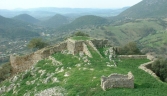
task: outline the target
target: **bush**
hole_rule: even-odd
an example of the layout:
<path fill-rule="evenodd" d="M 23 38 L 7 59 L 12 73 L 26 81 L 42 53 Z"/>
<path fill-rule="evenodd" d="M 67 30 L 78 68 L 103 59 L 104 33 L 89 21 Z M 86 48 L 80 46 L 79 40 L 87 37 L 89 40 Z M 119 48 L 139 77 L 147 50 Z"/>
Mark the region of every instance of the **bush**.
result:
<path fill-rule="evenodd" d="M 151 66 L 152 71 L 155 73 L 156 73 L 156 75 L 160 77 L 161 80 L 167 82 L 167 59 L 159 59 L 155 61 Z"/>
<path fill-rule="evenodd" d="M 4 80 L 10 76 L 11 72 L 11 68 L 10 63 L 4 63 L 6 64 L 2 64 L 0 67 L 0 82 Z"/>
<path fill-rule="evenodd" d="M 75 35 L 72 36 L 85 36 L 89 37 L 89 35 L 85 33 L 79 31 L 73 34 Z"/>
<path fill-rule="evenodd" d="M 138 45 L 134 42 L 131 42 L 127 44 L 123 47 L 121 47 L 116 49 L 116 53 L 119 55 L 138 55 L 142 54 L 137 46 Z"/>
<path fill-rule="evenodd" d="M 33 39 L 29 42 L 27 46 L 29 47 L 27 48 L 37 49 L 41 49 L 47 46 L 48 44 L 45 42 L 40 38 L 35 38 Z"/>

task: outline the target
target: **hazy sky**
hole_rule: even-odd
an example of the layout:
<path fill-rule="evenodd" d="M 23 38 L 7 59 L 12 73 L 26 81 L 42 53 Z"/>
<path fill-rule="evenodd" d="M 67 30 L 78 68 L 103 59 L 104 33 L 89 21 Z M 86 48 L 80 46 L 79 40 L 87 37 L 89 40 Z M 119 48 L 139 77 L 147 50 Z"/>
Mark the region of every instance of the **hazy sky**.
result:
<path fill-rule="evenodd" d="M 45 7 L 61 7 L 78 8 L 121 8 L 127 6 L 131 6 L 138 3 L 139 2 L 143 0 L 0 0 L 0 9 L 7 9 L 24 8 L 28 8 Z"/>

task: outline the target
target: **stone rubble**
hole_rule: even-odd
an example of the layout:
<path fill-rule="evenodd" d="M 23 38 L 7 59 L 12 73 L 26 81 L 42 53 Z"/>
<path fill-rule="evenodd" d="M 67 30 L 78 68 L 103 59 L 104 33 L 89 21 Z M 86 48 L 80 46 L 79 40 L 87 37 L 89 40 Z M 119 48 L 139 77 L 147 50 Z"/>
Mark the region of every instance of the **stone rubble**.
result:
<path fill-rule="evenodd" d="M 53 88 L 46 89 L 35 94 L 34 96 L 66 96 L 68 94 L 64 91 L 66 90 L 60 87 L 55 87 Z"/>

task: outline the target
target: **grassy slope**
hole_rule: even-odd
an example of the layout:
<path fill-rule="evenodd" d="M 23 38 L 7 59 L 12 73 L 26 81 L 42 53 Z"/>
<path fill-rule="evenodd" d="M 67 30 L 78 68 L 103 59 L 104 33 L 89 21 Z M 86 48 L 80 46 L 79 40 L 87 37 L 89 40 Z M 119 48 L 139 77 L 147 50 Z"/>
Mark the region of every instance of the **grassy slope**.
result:
<path fill-rule="evenodd" d="M 118 15 L 118 18 L 142 18 L 157 17 L 155 18 L 160 17 L 166 17 L 167 12 L 166 12 L 165 8 L 166 10 L 167 1 L 165 0 L 142 0 L 142 1 L 135 5 L 129 8 Z"/>
<path fill-rule="evenodd" d="M 63 63 L 63 65 L 60 65 L 56 66 L 51 62 L 52 61 L 47 59 L 43 60 L 38 63 L 33 71 L 35 72 L 36 76 L 32 76 L 30 71 L 27 72 L 23 79 L 21 79 L 22 75 L 15 83 L 15 84 L 20 83 L 20 87 L 16 87 L 16 90 L 18 90 L 18 94 L 13 94 L 12 95 L 13 91 L 11 91 L 5 94 L 5 96 L 21 96 L 27 92 L 31 92 L 31 95 L 33 96 L 33 94 L 41 90 L 52 87 L 59 86 L 63 87 L 68 92 L 68 96 L 77 96 L 75 95 L 84 96 L 166 96 L 167 92 L 165 90 L 167 89 L 167 85 L 157 80 L 148 74 L 138 68 L 139 65 L 143 63 L 148 62 L 149 61 L 145 59 L 131 60 L 124 60 L 120 61 L 116 60 L 118 67 L 107 67 L 107 66 L 106 62 L 110 62 L 112 66 L 112 62 L 109 61 L 107 57 L 101 58 L 88 44 L 88 47 L 92 54 L 94 58 L 88 58 L 90 64 L 87 63 L 77 55 L 73 56 L 69 54 L 65 54 L 57 53 L 52 56 L 55 58 L 59 61 Z M 135 89 L 128 89 L 124 88 L 116 89 L 112 89 L 105 91 L 102 90 L 100 86 L 100 79 L 102 75 L 107 76 L 111 74 L 112 73 L 117 73 L 126 74 L 130 71 L 134 74 L 135 80 Z M 60 82 L 55 82 L 55 83 L 51 80 L 46 84 L 42 83 L 42 80 L 47 78 L 47 73 L 54 73 L 53 77 L 57 77 Z M 34 84 L 30 85 L 26 85 L 27 80 L 28 81 L 34 81 L 32 80 L 36 80 Z M 45 71 L 48 72 L 41 76 L 41 75 L 38 70 L 47 70 Z M 61 69 L 63 67 L 64 71 L 57 73 L 56 69 Z M 6 82 L 3 84 L 7 86 L 11 83 L 6 81 Z M 66 77 L 63 75 L 66 73 L 70 74 Z"/>
<path fill-rule="evenodd" d="M 99 38 L 104 39 L 102 38 L 108 39 L 111 44 L 115 46 L 118 46 L 127 44 L 129 42 L 136 41 L 140 46 L 141 50 L 145 50 L 142 52 L 154 52 L 157 54 L 162 55 L 166 54 L 167 48 L 167 41 L 166 37 L 167 33 L 167 20 L 166 18 L 162 19 L 149 18 L 145 19 L 140 19 L 125 21 L 118 21 L 113 24 L 105 26 L 95 27 L 91 29 L 87 28 L 80 30 L 87 33 L 88 34 L 90 34 L 90 36 L 95 38 Z"/>

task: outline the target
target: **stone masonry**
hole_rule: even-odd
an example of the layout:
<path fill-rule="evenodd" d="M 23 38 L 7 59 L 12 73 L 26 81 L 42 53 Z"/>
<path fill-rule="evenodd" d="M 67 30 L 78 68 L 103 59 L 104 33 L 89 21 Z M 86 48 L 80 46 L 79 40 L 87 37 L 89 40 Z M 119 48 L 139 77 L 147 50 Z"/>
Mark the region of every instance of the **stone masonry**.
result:
<path fill-rule="evenodd" d="M 125 75 L 114 73 L 112 74 L 107 77 L 102 76 L 101 79 L 101 86 L 103 90 L 114 88 L 134 88 L 134 77 L 132 73 L 130 72 L 129 71 L 127 75 Z"/>
<path fill-rule="evenodd" d="M 64 50 L 68 50 L 70 53 L 75 54 L 80 52 L 81 51 L 82 51 L 87 55 L 90 57 L 92 57 L 92 56 L 87 47 L 86 42 L 92 42 L 92 45 L 90 45 L 91 47 L 98 46 L 96 47 L 101 47 L 105 46 L 106 43 L 107 45 L 107 40 L 96 40 L 84 41 L 80 40 L 82 41 L 77 41 L 70 39 L 67 40 L 67 41 L 57 44 L 53 46 L 47 47 L 30 54 L 23 56 L 15 56 L 11 55 L 10 57 L 10 61 L 12 68 L 12 72 L 15 73 L 22 72 L 30 68 L 40 60 L 41 60 L 48 57 L 53 54 L 57 52 L 60 52 Z"/>
<path fill-rule="evenodd" d="M 10 57 L 10 61 L 12 69 L 12 71 L 13 73 L 22 72 L 32 67 L 32 65 L 37 63 L 38 61 L 48 57 L 52 54 L 56 52 L 60 52 L 61 50 L 65 50 L 67 45 L 67 44 L 68 43 L 65 42 L 61 43 L 57 45 L 49 47 L 44 48 L 33 53 L 23 56 L 15 56 L 11 55 Z"/>

